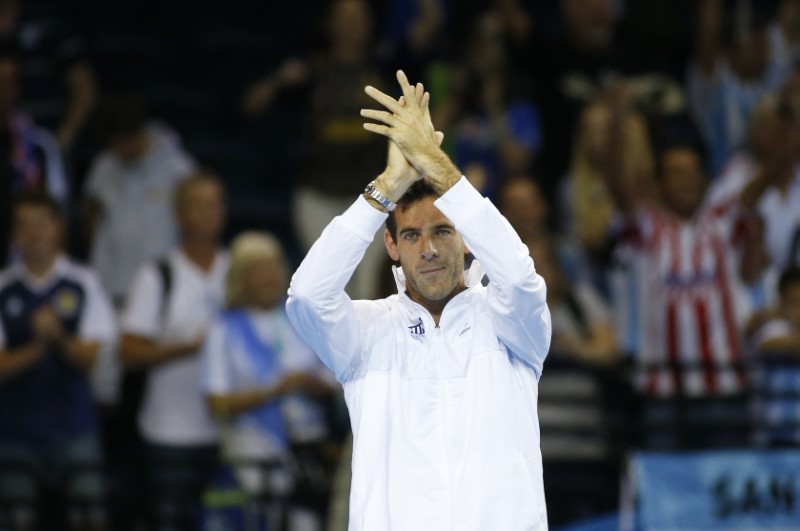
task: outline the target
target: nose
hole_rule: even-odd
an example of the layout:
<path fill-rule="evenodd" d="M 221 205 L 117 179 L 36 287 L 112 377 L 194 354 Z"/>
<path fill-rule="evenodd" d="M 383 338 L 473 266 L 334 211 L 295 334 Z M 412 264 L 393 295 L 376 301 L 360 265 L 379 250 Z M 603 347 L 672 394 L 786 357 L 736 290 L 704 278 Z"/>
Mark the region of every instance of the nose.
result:
<path fill-rule="evenodd" d="M 422 259 L 427 260 L 431 260 L 438 256 L 438 251 L 435 246 L 432 238 L 430 237 L 423 236 L 421 255 Z"/>

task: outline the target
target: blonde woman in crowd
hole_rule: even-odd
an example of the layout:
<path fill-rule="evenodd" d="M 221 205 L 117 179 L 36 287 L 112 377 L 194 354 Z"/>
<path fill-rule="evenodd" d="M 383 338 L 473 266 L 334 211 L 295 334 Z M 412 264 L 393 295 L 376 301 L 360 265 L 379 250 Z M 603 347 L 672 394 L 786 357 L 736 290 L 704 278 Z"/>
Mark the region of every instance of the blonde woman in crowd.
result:
<path fill-rule="evenodd" d="M 624 181 L 649 187 L 652 181 L 653 165 L 652 151 L 649 142 L 647 126 L 643 117 L 633 109 L 621 90 L 605 94 L 588 105 L 583 112 L 573 152 L 566 196 L 568 203 L 566 211 L 570 213 L 573 230 L 589 251 L 596 251 L 602 248 L 618 212 L 607 186 L 605 177 L 610 171 L 619 174 Z"/>
<path fill-rule="evenodd" d="M 277 239 L 266 233 L 248 232 L 236 238 L 231 247 L 231 266 L 227 278 L 226 309 L 213 324 L 203 351 L 202 387 L 211 411 L 221 424 L 221 445 L 223 460 L 233 465 L 235 474 L 242 487 L 251 495 L 284 494 L 292 487 L 287 467 L 292 461 L 290 444 L 317 442 L 328 436 L 323 408 L 311 398 L 332 394 L 334 380 L 315 355 L 294 332 L 286 319 L 283 301 L 288 285 L 288 272 L 281 246 Z M 296 530 L 319 529 L 319 524 L 309 512 L 292 509 L 289 529 Z M 284 464 L 272 469 L 260 465 L 271 461 Z"/>

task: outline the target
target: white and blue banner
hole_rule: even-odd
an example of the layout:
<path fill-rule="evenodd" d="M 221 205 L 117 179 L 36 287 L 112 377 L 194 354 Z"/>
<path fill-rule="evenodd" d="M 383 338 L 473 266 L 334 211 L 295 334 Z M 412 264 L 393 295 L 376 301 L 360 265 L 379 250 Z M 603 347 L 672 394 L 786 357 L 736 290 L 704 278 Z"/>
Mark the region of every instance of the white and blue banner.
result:
<path fill-rule="evenodd" d="M 634 456 L 630 464 L 631 482 L 637 502 L 636 528 L 642 531 L 691 530 L 715 531 L 720 530 L 800 530 L 800 450 L 760 452 L 756 451 L 712 452 L 673 454 L 642 453 Z"/>

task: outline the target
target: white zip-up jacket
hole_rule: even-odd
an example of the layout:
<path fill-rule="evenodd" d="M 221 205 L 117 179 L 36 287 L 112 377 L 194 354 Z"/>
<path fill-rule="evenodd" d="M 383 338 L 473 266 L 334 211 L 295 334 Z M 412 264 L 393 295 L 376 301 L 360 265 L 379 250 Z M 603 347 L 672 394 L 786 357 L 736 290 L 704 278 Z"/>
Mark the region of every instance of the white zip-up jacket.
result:
<path fill-rule="evenodd" d="M 400 269 L 395 271 L 400 293 L 378 301 L 353 301 L 345 294 L 344 287 L 386 216 L 361 198 L 329 224 L 292 278 L 287 307 L 291 323 L 343 384 L 354 436 L 349 531 L 532 531 L 547 530 L 537 412 L 538 380 L 550 342 L 551 328 L 544 281 L 536 272 L 528 251 L 505 218 L 463 178 L 433 204 L 452 222 L 477 260 L 466 274 L 467 288 L 446 304 L 437 327 L 428 311 L 405 295 L 405 280 Z M 490 280 L 488 286 L 481 286 L 482 266 Z"/>

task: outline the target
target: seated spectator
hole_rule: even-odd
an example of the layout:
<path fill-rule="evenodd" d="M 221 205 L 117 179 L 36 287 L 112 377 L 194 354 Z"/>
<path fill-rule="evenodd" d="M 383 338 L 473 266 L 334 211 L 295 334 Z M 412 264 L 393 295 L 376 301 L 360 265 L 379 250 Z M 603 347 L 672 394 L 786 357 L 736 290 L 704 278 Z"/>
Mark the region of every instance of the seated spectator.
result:
<path fill-rule="evenodd" d="M 746 441 L 747 426 L 738 424 L 746 417 L 744 395 L 746 387 L 740 333 L 748 308 L 737 262 L 747 250 L 737 246 L 736 231 L 739 211 L 736 203 L 716 208 L 703 207 L 707 182 L 702 149 L 693 141 L 685 139 L 669 139 L 661 144 L 656 159 L 656 177 L 659 193 L 658 199 L 649 199 L 614 174 L 609 175 L 609 186 L 621 210 L 627 217 L 624 241 L 633 260 L 639 304 L 632 309 L 639 317 L 641 343 L 636 354 L 636 387 L 646 399 L 645 422 L 669 419 L 670 426 L 645 426 L 643 445 L 653 448 L 696 448 L 738 445 Z"/>
<path fill-rule="evenodd" d="M 197 174 L 180 183 L 176 189 L 174 205 L 181 243 L 160 260 L 145 263 L 139 270 L 131 287 L 121 321 L 120 360 L 128 371 L 145 370 L 147 377 L 138 423 L 145 445 L 146 476 L 153 530 L 194 529 L 197 504 L 203 488 L 216 465 L 217 447 L 217 430 L 198 384 L 201 370 L 200 354 L 211 320 L 223 305 L 225 280 L 229 261 L 228 255 L 220 246 L 225 211 L 223 186 L 218 179 L 208 174 Z"/>
<path fill-rule="evenodd" d="M 164 125 L 151 119 L 145 104 L 136 97 L 120 96 L 107 99 L 98 109 L 96 126 L 98 134 L 108 147 L 95 158 L 86 183 L 84 209 L 86 238 L 90 245 L 91 262 L 119 308 L 137 269 L 144 262 L 162 256 L 178 242 L 172 208 L 176 186 L 193 171 L 195 164 L 182 147 L 176 134 Z"/>
<path fill-rule="evenodd" d="M 755 335 L 754 346 L 760 359 L 760 369 L 756 372 L 754 389 L 756 398 L 754 415 L 757 427 L 756 440 L 760 445 L 770 447 L 789 447 L 796 448 L 800 441 L 800 418 L 797 413 L 800 402 L 800 268 L 792 267 L 783 272 L 779 281 L 780 301 L 771 318 L 764 323 Z"/>
<path fill-rule="evenodd" d="M 335 378 L 295 333 L 286 318 L 283 302 L 288 285 L 288 271 L 280 244 L 273 236 L 260 233 L 245 233 L 234 240 L 231 247 L 231 263 L 227 283 L 227 309 L 211 327 L 204 348 L 202 386 L 211 410 L 222 425 L 222 455 L 233 467 L 241 485 L 252 496 L 286 495 L 292 479 L 287 465 L 293 460 L 291 444 L 321 443 L 327 434 L 324 410 L 312 400 L 332 393 Z M 300 529 L 291 520 L 310 516 L 295 508 L 290 517 L 290 529 Z M 279 466 L 273 469 L 261 468 L 271 462 Z"/>
<path fill-rule="evenodd" d="M 55 140 L 50 132 L 36 125 L 19 107 L 20 88 L 19 71 L 20 67 L 18 57 L 9 50 L 0 48 L 0 268 L 7 263 L 9 248 L 9 236 L 11 232 L 11 204 L 13 194 L 24 190 L 36 188 L 44 190 L 61 203 L 66 203 L 68 191 L 61 154 Z"/>
<path fill-rule="evenodd" d="M 789 65 L 779 61 L 769 43 L 767 27 L 768 21 L 759 9 L 755 9 L 743 18 L 737 10 L 724 10 L 722 0 L 703 0 L 698 6 L 694 59 L 689 69 L 687 84 L 687 96 L 692 113 L 702 132 L 709 147 L 711 177 L 715 177 L 734 153 L 743 147 L 746 139 L 747 127 L 753 109 L 764 96 L 778 91 L 789 73 Z M 746 28 L 739 28 L 743 20 L 749 21 Z M 737 3 L 737 9 L 745 8 Z"/>
<path fill-rule="evenodd" d="M 19 196 L 13 208 L 14 237 L 20 251 L 20 261 L 2 272 L 0 278 L 0 529 L 64 529 L 67 523 L 71 529 L 103 529 L 107 523 L 104 508 L 104 486 L 101 467 L 103 461 L 97 417 L 87 375 L 103 346 L 115 338 L 113 309 L 95 274 L 62 255 L 64 222 L 57 201 L 39 192 L 29 192 Z M 57 508 L 66 506 L 68 513 L 64 514 Z M 51 495 L 39 499 L 44 491 Z"/>
<path fill-rule="evenodd" d="M 98 89 L 93 70 L 87 58 L 84 39 L 77 33 L 70 22 L 68 14 L 51 8 L 46 16 L 36 10 L 35 2 L 19 0 L 3 0 L 0 4 L 0 42 L 16 50 L 20 57 L 22 66 L 22 82 L 25 108 L 29 110 L 36 120 L 55 130 L 61 150 L 69 151 L 81 133 L 92 110 Z"/>

